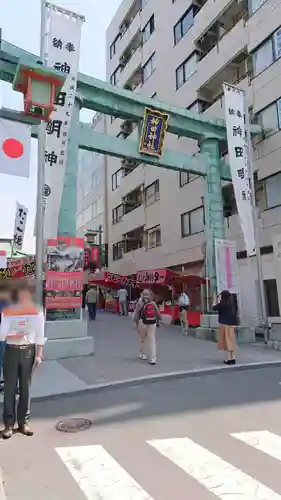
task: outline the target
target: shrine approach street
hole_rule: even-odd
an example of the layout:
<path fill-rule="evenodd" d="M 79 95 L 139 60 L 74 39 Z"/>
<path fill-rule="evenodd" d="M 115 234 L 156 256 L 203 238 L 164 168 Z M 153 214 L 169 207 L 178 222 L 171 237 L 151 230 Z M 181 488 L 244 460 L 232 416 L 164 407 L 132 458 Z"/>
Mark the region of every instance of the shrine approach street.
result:
<path fill-rule="evenodd" d="M 2 470 L 7 500 L 150 500 L 215 500 L 281 500 L 281 403 L 280 368 L 276 367 L 244 371 L 222 371 L 216 374 L 203 375 L 195 378 L 177 379 L 149 384 L 58 398 L 52 401 L 34 401 L 32 425 L 36 434 L 31 438 L 16 434 L 8 441 L 0 441 L 0 466 Z M 92 423 L 90 429 L 74 433 L 59 432 L 56 428 L 56 423 L 62 420 L 67 424 L 73 417 L 89 419 Z"/>

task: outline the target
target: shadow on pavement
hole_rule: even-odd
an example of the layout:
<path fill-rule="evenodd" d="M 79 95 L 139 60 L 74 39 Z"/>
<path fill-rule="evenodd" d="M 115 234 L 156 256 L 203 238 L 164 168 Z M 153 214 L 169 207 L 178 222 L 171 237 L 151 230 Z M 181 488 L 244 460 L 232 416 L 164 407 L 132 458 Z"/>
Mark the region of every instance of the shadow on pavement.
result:
<path fill-rule="evenodd" d="M 34 402 L 32 406 L 33 419 L 57 419 L 61 417 L 69 417 L 80 416 L 92 418 L 95 425 L 103 425 L 154 417 L 174 415 L 189 412 L 194 412 L 219 408 L 241 406 L 241 410 L 244 405 L 280 401 L 281 387 L 278 382 L 281 377 L 280 368 L 262 368 L 251 371 L 227 373 L 227 369 L 222 373 L 192 378 L 161 382 L 127 388 L 117 388 L 95 393 L 82 394 L 78 396 L 64 397 L 51 401 Z M 99 412 L 104 416 L 98 416 Z"/>

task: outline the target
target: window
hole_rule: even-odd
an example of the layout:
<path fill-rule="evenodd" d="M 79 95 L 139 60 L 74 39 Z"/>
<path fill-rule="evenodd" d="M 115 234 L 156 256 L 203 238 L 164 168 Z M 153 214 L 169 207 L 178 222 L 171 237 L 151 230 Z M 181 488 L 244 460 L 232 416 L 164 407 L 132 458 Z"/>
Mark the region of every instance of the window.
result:
<path fill-rule="evenodd" d="M 154 72 L 155 68 L 155 53 L 152 54 L 152 55 L 143 67 L 143 82 L 145 82 L 151 75 Z"/>
<path fill-rule="evenodd" d="M 270 317 L 277 317 L 280 315 L 279 311 L 278 294 L 277 287 L 277 283 L 275 279 L 267 279 L 269 280 L 264 280 L 264 287 L 266 304 L 267 314 Z"/>
<path fill-rule="evenodd" d="M 145 26 L 142 31 L 142 40 L 143 44 L 148 40 L 155 29 L 155 24 L 154 15 L 152 15 L 148 22 Z"/>
<path fill-rule="evenodd" d="M 249 8 L 250 12 L 251 15 L 255 13 L 267 0 L 250 0 Z"/>
<path fill-rule="evenodd" d="M 188 212 L 181 215 L 181 229 L 182 237 L 184 237 L 201 232 L 204 230 L 204 210 L 203 206 Z"/>
<path fill-rule="evenodd" d="M 187 184 L 198 178 L 198 176 L 189 172 L 184 171 L 180 171 L 179 174 L 179 183 L 180 187 L 182 187 Z"/>
<path fill-rule="evenodd" d="M 148 230 L 147 231 L 147 249 L 155 248 L 161 245 L 161 229 L 160 225 L 158 225 Z"/>
<path fill-rule="evenodd" d="M 120 204 L 120 205 L 113 209 L 112 212 L 112 223 L 113 225 L 116 224 L 122 220 L 123 214 L 123 204 Z"/>
<path fill-rule="evenodd" d="M 145 188 L 145 202 L 146 206 L 150 205 L 154 203 L 160 199 L 159 182 L 159 180 L 158 180 L 153 183 Z"/>
<path fill-rule="evenodd" d="M 118 66 L 118 67 L 113 73 L 110 78 L 110 83 L 113 85 L 117 85 L 118 81 L 119 81 L 119 77 L 121 70 L 120 66 Z"/>
<path fill-rule="evenodd" d="M 258 121 L 264 130 L 264 137 L 268 137 L 273 134 L 281 128 L 281 98 L 279 100 L 273 103 L 261 111 L 257 115 Z"/>
<path fill-rule="evenodd" d="M 88 223 L 92 220 L 93 216 L 92 217 L 93 209 L 93 205 L 91 205 L 85 209 L 83 213 L 83 225 L 87 224 Z"/>
<path fill-rule="evenodd" d="M 191 7 L 181 18 L 178 22 L 174 27 L 174 44 L 176 44 L 180 41 L 193 25 L 193 8 Z"/>
<path fill-rule="evenodd" d="M 143 226 L 142 226 L 127 233 L 123 235 L 124 247 L 124 253 L 127 253 L 138 249 L 143 247 L 144 234 L 144 230 Z"/>
<path fill-rule="evenodd" d="M 112 176 L 112 191 L 119 187 L 120 185 L 123 174 L 123 169 L 121 168 L 115 172 Z"/>
<path fill-rule="evenodd" d="M 279 28 L 274 34 L 257 48 L 253 53 L 253 62 L 254 76 L 256 76 L 270 66 L 270 65 L 281 57 L 281 28 Z"/>
<path fill-rule="evenodd" d="M 274 59 L 273 52 L 273 45 L 272 38 L 270 38 L 253 53 L 253 66 L 254 76 L 258 75 L 260 73 L 273 63 Z"/>
<path fill-rule="evenodd" d="M 227 218 L 235 214 L 237 214 L 237 209 L 235 196 L 234 191 L 233 185 L 231 182 L 226 185 L 222 187 L 223 210 L 224 217 Z"/>
<path fill-rule="evenodd" d="M 266 202 L 266 206 L 268 209 L 281 205 L 281 173 L 280 173 L 273 175 L 265 179 L 264 180 L 265 186 Z"/>
<path fill-rule="evenodd" d="M 197 54 L 195 53 L 192 55 L 177 68 L 176 73 L 176 89 L 178 89 L 195 73 L 197 65 Z"/>
<path fill-rule="evenodd" d="M 120 259 L 123 257 L 124 249 L 124 242 L 122 241 L 120 242 L 118 242 L 112 245 L 113 257 L 113 261 L 115 261 Z"/>
<path fill-rule="evenodd" d="M 112 59 L 116 52 L 116 47 L 118 42 L 120 38 L 120 34 L 119 33 L 113 42 L 110 47 L 110 59 Z"/>

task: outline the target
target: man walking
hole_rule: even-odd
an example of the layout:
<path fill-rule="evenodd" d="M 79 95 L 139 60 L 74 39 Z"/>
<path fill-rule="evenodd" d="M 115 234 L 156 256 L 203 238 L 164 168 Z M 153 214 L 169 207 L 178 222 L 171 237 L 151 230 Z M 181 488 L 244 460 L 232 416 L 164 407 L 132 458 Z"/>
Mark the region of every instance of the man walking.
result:
<path fill-rule="evenodd" d="M 189 307 L 190 303 L 188 295 L 182 291 L 179 298 L 180 317 L 180 321 L 183 335 L 188 335 L 188 321 L 187 314 Z"/>
<path fill-rule="evenodd" d="M 89 317 L 90 321 L 95 320 L 96 320 L 96 314 L 97 298 L 98 296 L 96 287 L 91 287 L 88 291 L 86 295 L 86 301 L 88 308 Z"/>
<path fill-rule="evenodd" d="M 119 291 L 118 289 L 117 295 L 119 303 L 119 311 L 120 315 L 128 315 L 127 305 L 127 301 L 128 295 L 127 289 L 123 288 L 122 287 Z"/>
<path fill-rule="evenodd" d="M 146 346 L 145 345 L 147 339 L 149 346 L 149 356 L 150 364 L 156 365 L 156 329 L 157 325 L 161 322 L 161 315 L 156 304 L 152 299 L 152 295 L 150 290 L 143 290 L 141 298 L 137 304 L 136 308 L 133 315 L 133 321 L 136 325 L 139 332 L 140 338 L 140 359 L 144 360 L 148 359 L 145 350 Z"/>
<path fill-rule="evenodd" d="M 41 365 L 42 359 L 42 351 L 45 343 L 44 332 L 44 314 L 33 302 L 30 290 L 27 284 L 23 284 L 17 291 L 17 303 L 7 308 L 3 312 L 0 334 L 0 340 L 6 341 L 4 360 L 4 395 L 3 418 L 5 428 L 3 432 L 3 438 L 8 439 L 12 437 L 14 425 L 17 419 L 19 432 L 27 436 L 32 436 L 34 432 L 28 427 L 28 422 L 30 415 L 30 388 L 33 369 Z M 19 381 L 19 402 L 16 413 L 16 402 L 15 400 L 17 385 Z"/>

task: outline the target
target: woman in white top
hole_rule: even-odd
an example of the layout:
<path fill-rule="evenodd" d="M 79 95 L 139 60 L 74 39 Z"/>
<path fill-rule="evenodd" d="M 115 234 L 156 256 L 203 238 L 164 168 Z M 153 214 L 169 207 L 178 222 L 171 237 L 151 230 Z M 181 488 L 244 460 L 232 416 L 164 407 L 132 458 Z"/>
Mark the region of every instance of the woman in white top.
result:
<path fill-rule="evenodd" d="M 6 340 L 6 344 L 3 369 L 4 377 L 4 398 L 3 419 L 5 428 L 3 432 L 3 439 L 12 438 L 14 425 L 17 420 L 20 433 L 29 436 L 34 435 L 28 425 L 28 421 L 30 414 L 30 387 L 33 368 L 40 366 L 42 359 L 42 352 L 45 341 L 44 334 L 44 313 L 33 303 L 31 290 L 26 282 L 17 288 L 17 300 L 15 304 L 3 310 L 1 327 L 0 332 L 0 340 Z M 19 382 L 19 402 L 16 413 L 15 409 L 15 400 L 17 385 Z"/>

